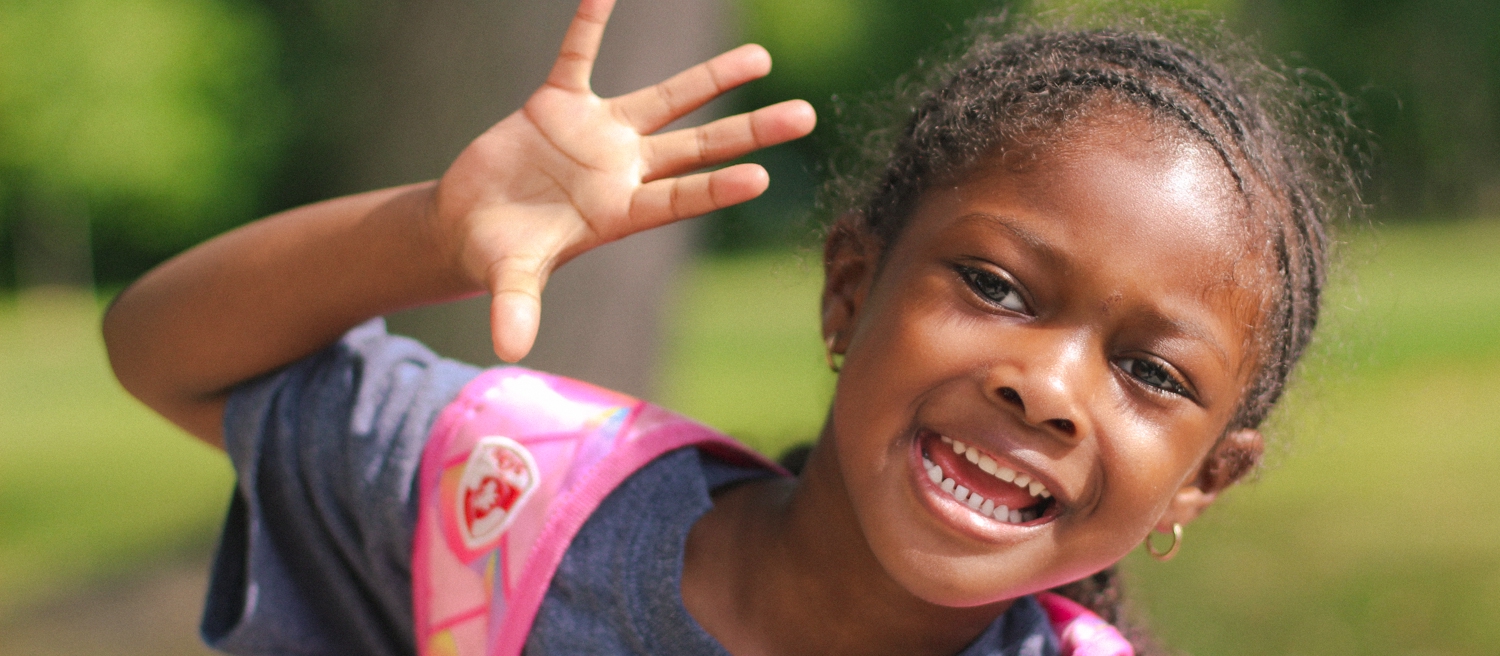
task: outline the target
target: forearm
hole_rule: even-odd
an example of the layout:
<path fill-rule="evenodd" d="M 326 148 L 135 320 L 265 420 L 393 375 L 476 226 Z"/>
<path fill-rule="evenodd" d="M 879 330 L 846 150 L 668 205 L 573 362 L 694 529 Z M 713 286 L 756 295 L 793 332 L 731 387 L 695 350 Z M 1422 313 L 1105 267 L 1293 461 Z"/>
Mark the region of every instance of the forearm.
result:
<path fill-rule="evenodd" d="M 648 88 L 605 100 L 590 91 L 589 76 L 611 0 L 583 0 L 547 82 L 517 111 L 485 131 L 462 152 L 444 174 L 443 181 L 353 196 L 292 210 L 223 235 L 161 265 L 124 292 L 105 317 L 105 341 L 117 376 L 126 389 L 169 419 L 211 444 L 222 444 L 220 423 L 227 392 L 235 385 L 315 352 L 363 320 L 397 309 L 490 290 L 493 295 L 491 332 L 498 356 L 514 362 L 529 352 L 539 324 L 541 290 L 555 266 L 572 256 L 633 233 L 749 200 L 764 191 L 769 181 L 759 165 L 741 164 L 705 173 L 691 173 L 809 133 L 816 120 L 808 103 L 792 100 L 695 128 L 652 134 L 716 96 L 770 71 L 770 56 L 759 46 L 740 47 Z"/>
<path fill-rule="evenodd" d="M 220 423 L 225 399 L 232 386 L 317 351 L 363 320 L 402 308 L 483 291 L 456 267 L 451 247 L 436 235 L 425 214 L 432 187 L 429 183 L 351 196 L 291 210 L 237 229 L 196 247 L 154 269 L 121 294 L 104 318 L 104 337 L 116 375 L 127 390 L 172 421 L 210 444 L 222 444 Z"/>

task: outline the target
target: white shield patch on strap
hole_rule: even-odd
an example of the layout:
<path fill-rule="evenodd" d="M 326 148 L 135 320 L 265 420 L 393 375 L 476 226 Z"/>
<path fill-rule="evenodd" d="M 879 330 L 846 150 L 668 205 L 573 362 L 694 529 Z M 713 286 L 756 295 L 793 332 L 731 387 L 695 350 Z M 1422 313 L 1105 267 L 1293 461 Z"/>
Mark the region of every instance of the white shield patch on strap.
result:
<path fill-rule="evenodd" d="M 455 500 L 455 514 L 460 534 L 467 548 L 477 550 L 489 548 L 506 530 L 518 511 L 530 497 L 539 483 L 539 471 L 533 457 L 525 447 L 510 438 L 499 436 L 489 436 L 480 439 L 472 451 L 461 477 Z"/>

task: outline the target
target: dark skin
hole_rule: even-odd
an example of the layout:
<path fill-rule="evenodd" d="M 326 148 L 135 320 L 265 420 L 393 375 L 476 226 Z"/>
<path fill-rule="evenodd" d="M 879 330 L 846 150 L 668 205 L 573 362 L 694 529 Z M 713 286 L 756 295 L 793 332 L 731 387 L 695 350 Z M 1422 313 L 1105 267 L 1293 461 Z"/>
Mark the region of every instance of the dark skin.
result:
<path fill-rule="evenodd" d="M 852 230 L 836 230 L 827 245 L 823 329 L 845 361 L 828 422 L 800 480 L 763 481 L 724 491 L 689 534 L 681 591 L 689 612 L 734 654 L 952 654 L 968 644 L 1017 597 L 1087 575 L 1117 561 L 1152 529 L 1190 521 L 1260 456 L 1260 436 L 1251 430 L 1223 432 L 1255 363 L 1250 347 L 1264 280 L 1246 251 L 1240 204 L 1224 166 L 1212 152 L 1132 111 L 1103 108 L 1067 129 L 1020 169 L 990 157 L 962 180 L 926 192 L 900 239 L 888 245 Z M 224 403 L 234 386 L 319 350 L 362 321 L 397 309 L 487 292 L 493 296 L 492 332 L 498 355 L 513 362 L 525 355 L 536 332 L 541 288 L 556 266 L 608 241 L 755 197 L 769 184 L 763 169 L 748 163 L 704 173 L 692 171 L 807 134 L 815 123 L 810 106 L 794 100 L 692 129 L 659 134 L 655 131 L 726 90 L 769 72 L 770 58 L 759 47 L 741 47 L 650 88 L 608 100 L 594 96 L 587 82 L 612 0 L 583 0 L 548 82 L 518 111 L 472 142 L 440 180 L 346 197 L 288 211 L 220 236 L 158 267 L 120 295 L 104 320 L 104 337 L 115 373 L 127 391 L 210 445 L 221 446 Z M 924 479 L 918 464 L 938 434 L 966 441 L 1044 485 L 1057 511 L 1020 526 L 974 516 Z"/>
<path fill-rule="evenodd" d="M 1064 129 L 1044 152 L 986 159 L 960 182 L 928 191 L 897 241 L 884 248 L 869 235 L 836 229 L 827 246 L 823 329 L 845 358 L 830 418 L 800 480 L 751 484 L 724 492 L 690 534 L 682 588 L 689 611 L 734 654 L 953 654 L 971 642 L 1018 597 L 1077 579 L 1115 563 L 1153 529 L 1191 521 L 1260 457 L 1262 437 L 1254 430 L 1224 431 L 1255 367 L 1250 328 L 1258 322 L 1264 272 L 1246 252 L 1242 203 L 1224 166 L 1212 151 L 1156 124 L 1135 109 L 1100 104 L 1090 117 Z M 1045 484 L 1058 502 L 1052 515 L 1020 526 L 983 518 L 935 489 L 915 466 L 936 433 L 963 440 Z"/>

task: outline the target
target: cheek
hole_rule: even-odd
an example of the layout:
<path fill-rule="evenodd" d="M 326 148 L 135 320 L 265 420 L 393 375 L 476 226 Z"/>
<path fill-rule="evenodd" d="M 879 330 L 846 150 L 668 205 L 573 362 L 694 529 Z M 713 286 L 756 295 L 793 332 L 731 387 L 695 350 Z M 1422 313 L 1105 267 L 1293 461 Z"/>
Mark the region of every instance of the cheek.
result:
<path fill-rule="evenodd" d="M 860 320 L 856 327 L 846 365 L 854 367 L 853 374 L 867 371 L 873 375 L 925 380 L 949 375 L 979 351 L 973 341 L 982 332 L 961 300 L 946 268 L 934 265 L 887 271 L 883 279 L 900 281 L 876 285 L 861 312 Z"/>
<path fill-rule="evenodd" d="M 882 450 L 897 456 L 901 446 L 891 438 L 911 428 L 919 407 L 941 388 L 960 382 L 974 372 L 974 354 L 980 351 L 974 343 L 975 329 L 952 297 L 952 290 L 938 271 L 919 275 L 903 274 L 904 285 L 877 285 L 866 301 L 839 376 L 833 408 L 838 426 L 856 429 L 846 436 L 847 450 Z"/>
<path fill-rule="evenodd" d="M 934 351 L 932 339 L 934 328 L 927 309 L 876 289 L 868 300 L 862 316 L 868 318 L 857 325 L 840 373 L 834 399 L 833 410 L 840 452 L 846 455 L 863 454 L 865 463 L 852 463 L 845 475 L 853 481 L 872 469 L 869 457 L 883 458 L 899 456 L 895 437 L 911 428 L 915 409 L 934 375 L 931 364 L 942 356 Z"/>
<path fill-rule="evenodd" d="M 1143 536 L 1153 528 L 1179 490 L 1196 478 L 1204 457 L 1215 441 L 1206 437 L 1213 431 L 1208 421 L 1183 421 L 1165 427 L 1140 420 L 1123 420 L 1117 425 L 1124 428 L 1114 435 L 1107 435 L 1099 440 L 1101 467 L 1105 481 L 1097 512 L 1102 525 L 1122 536 L 1120 548 L 1128 552 L 1137 536 Z"/>

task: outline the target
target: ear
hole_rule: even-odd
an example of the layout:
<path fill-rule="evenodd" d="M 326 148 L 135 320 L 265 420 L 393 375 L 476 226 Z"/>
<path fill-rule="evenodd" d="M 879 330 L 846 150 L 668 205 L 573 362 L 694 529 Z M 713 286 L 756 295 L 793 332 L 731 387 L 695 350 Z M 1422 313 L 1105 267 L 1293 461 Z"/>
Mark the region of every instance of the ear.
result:
<path fill-rule="evenodd" d="M 879 247 L 874 238 L 859 228 L 855 216 L 845 215 L 836 221 L 825 242 L 824 257 L 825 279 L 821 305 L 822 331 L 825 341 L 832 337 L 831 350 L 835 353 L 844 354 L 852 337 L 854 324 L 870 287 L 879 255 Z"/>
<path fill-rule="evenodd" d="M 1173 523 L 1186 525 L 1203 513 L 1216 499 L 1218 494 L 1243 478 L 1260 463 L 1264 449 L 1264 439 L 1260 432 L 1254 429 L 1237 429 L 1229 433 L 1217 443 L 1208 455 L 1194 481 L 1178 490 L 1156 527 L 1158 532 L 1171 533 Z"/>

